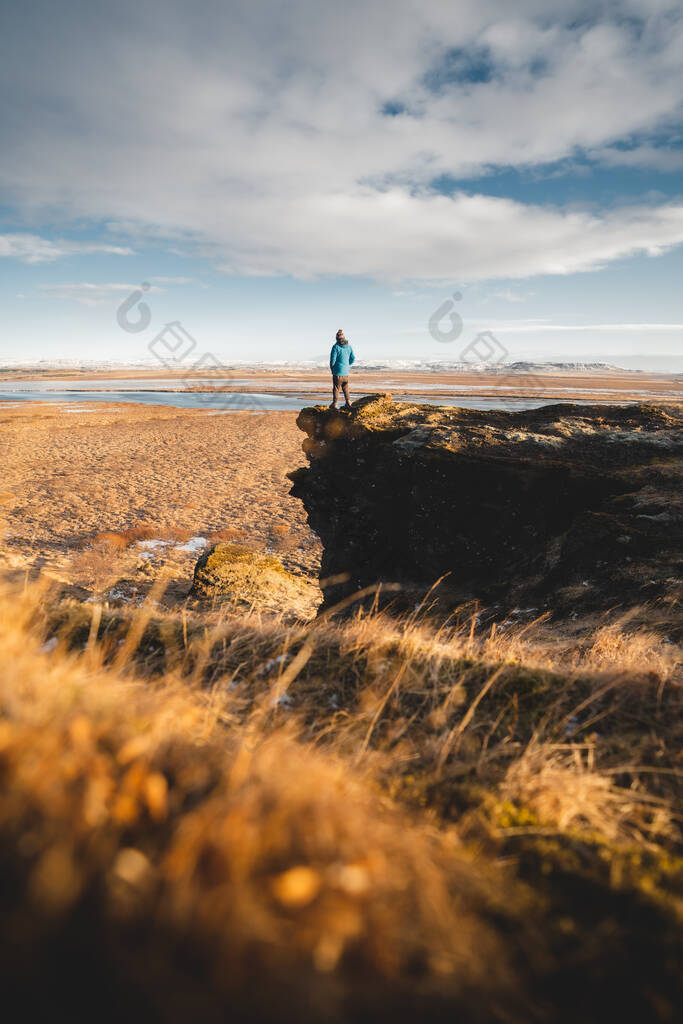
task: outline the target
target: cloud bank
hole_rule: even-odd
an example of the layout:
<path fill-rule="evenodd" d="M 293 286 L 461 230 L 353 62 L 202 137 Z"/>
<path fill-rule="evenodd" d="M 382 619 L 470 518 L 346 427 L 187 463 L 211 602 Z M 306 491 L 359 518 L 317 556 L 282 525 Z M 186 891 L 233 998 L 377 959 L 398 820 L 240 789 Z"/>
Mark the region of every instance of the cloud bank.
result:
<path fill-rule="evenodd" d="M 105 253 L 117 255 L 132 255 L 134 250 L 126 246 L 101 243 L 78 242 L 62 240 L 54 241 L 29 233 L 14 233 L 12 234 L 0 234 L 0 257 L 13 258 L 25 263 L 36 264 L 52 262 L 64 256 L 94 253 Z"/>
<path fill-rule="evenodd" d="M 483 195 L 486 176 L 496 169 L 528 170 L 563 161 L 670 170 L 680 166 L 683 99 L 683 10 L 668 0 L 624 0 L 620 2 L 461 0 L 456 7 L 437 0 L 353 0 L 341 6 L 294 0 L 290 3 L 151 0 L 142 8 L 127 1 L 114 5 L 38 2 L 8 10 L 0 46 L 0 141 L 3 153 L 0 188 L 5 201 L 65 226 L 85 220 L 108 225 L 108 240 L 90 251 L 121 251 L 153 242 L 207 255 L 228 273 L 240 275 L 360 275 L 382 280 L 474 280 L 587 271 L 636 252 L 658 253 L 683 242 L 683 202 L 623 204 L 601 209 L 569 209 Z M 56 258 L 69 246 L 11 234 L 0 241 L 0 253 L 33 263 Z M 464 179 L 482 178 L 479 190 L 457 186 Z"/>
<path fill-rule="evenodd" d="M 98 283 L 88 282 L 78 282 L 76 283 L 59 283 L 39 286 L 39 292 L 50 298 L 65 299 L 71 300 L 86 306 L 95 306 L 111 302 L 118 292 L 128 294 L 135 292 L 140 286 L 136 284 L 113 282 Z M 158 293 L 164 290 L 157 286 L 150 286 L 146 288 L 147 294 Z"/>

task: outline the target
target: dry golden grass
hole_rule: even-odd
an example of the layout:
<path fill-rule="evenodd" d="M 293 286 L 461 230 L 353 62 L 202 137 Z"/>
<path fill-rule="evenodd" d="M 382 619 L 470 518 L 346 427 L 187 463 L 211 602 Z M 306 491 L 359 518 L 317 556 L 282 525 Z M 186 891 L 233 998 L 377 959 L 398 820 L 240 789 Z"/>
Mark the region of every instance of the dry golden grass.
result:
<path fill-rule="evenodd" d="M 612 841 L 628 841 L 642 843 L 656 837 L 679 837 L 679 829 L 672 819 L 672 810 L 667 801 L 652 795 L 615 785 L 612 778 L 595 769 L 593 745 L 536 743 L 532 741 L 522 755 L 509 766 L 501 790 L 501 795 L 529 809 L 541 825 L 556 826 L 559 831 L 573 830 L 600 835 Z"/>
<path fill-rule="evenodd" d="M 246 538 L 246 534 L 243 529 L 230 527 L 212 531 L 207 534 L 207 542 L 212 545 L 223 542 L 241 542 Z"/>
<path fill-rule="evenodd" d="M 77 584 L 92 589 L 94 598 L 100 599 L 105 591 L 114 584 L 119 577 L 128 570 L 135 571 L 135 560 L 132 556 L 134 547 L 144 541 L 157 540 L 178 544 L 188 541 L 193 535 L 191 530 L 180 527 L 172 527 L 140 523 L 121 531 L 102 531 L 82 542 L 69 563 L 70 575 Z M 130 550 L 132 557 L 125 557 Z"/>
<path fill-rule="evenodd" d="M 114 552 L 120 552 L 125 550 L 132 542 L 122 532 L 104 531 L 94 537 L 88 547 L 95 549 L 99 548 Z"/>
<path fill-rule="evenodd" d="M 122 945 L 129 928 L 142 929 L 163 960 L 165 945 L 180 935 L 194 950 L 182 963 L 189 977 L 176 977 L 173 957 L 145 982 L 159 999 L 194 996 L 194 986 L 211 985 L 215 1002 L 241 992 L 256 968 L 277 988 L 283 972 L 298 971 L 288 984 L 296 990 L 312 972 L 322 978 L 337 971 L 343 986 L 391 977 L 400 990 L 404 977 L 467 1004 L 472 987 L 507 991 L 512 983 L 506 953 L 486 918 L 489 913 L 503 913 L 503 881 L 493 868 L 471 864 L 454 835 L 408 819 L 378 792 L 369 774 L 356 772 L 334 752 L 318 751 L 281 725 L 265 728 L 262 714 L 248 717 L 238 726 L 230 701 L 216 692 L 192 688 L 171 674 L 149 686 L 131 676 L 126 656 L 105 667 L 105 649 L 91 642 L 80 657 L 59 648 L 42 654 L 31 637 L 38 596 L 36 591 L 0 598 L 0 649 L 2 660 L 0 747 L 0 838 L 3 868 L 15 879 L 5 918 L 7 933 L 19 936 L 9 960 L 19 962 L 76 919 L 85 928 L 100 926 Z M 118 968 L 129 985 L 136 972 L 117 947 Z"/>
<path fill-rule="evenodd" d="M 101 594 L 107 587 L 112 585 L 121 572 L 124 562 L 123 557 L 128 547 L 117 534 L 113 534 L 109 537 L 105 534 L 99 542 L 90 547 L 76 553 L 71 560 L 71 567 L 75 581 L 84 586 L 92 588 L 93 592 L 96 596 Z"/>
<path fill-rule="evenodd" d="M 84 542 L 83 547 L 96 549 L 100 548 L 111 551 L 122 551 L 141 541 L 159 539 L 180 542 L 187 541 L 192 535 L 192 531 L 186 528 L 140 523 L 121 531 L 104 531 L 97 534 L 91 539 Z"/>
<path fill-rule="evenodd" d="M 674 965 L 683 877 L 680 830 L 681 687 L 675 662 L 652 660 L 658 641 L 636 636 L 631 672 L 594 669 L 608 634 L 599 631 L 583 662 L 568 672 L 566 656 L 522 629 L 480 637 L 469 624 L 436 629 L 416 616 L 397 622 L 378 614 L 291 624 L 266 616 L 162 614 L 151 601 L 129 618 L 33 589 L 0 596 L 0 876 L 12 880 L 2 905 L 10 951 L 3 966 L 8 980 L 42 1012 L 68 997 L 86 947 L 93 976 L 113 993 L 108 1019 L 178 1019 L 222 1020 L 227 1012 L 269 1019 L 438 1019 L 446 1013 L 466 1021 L 604 1020 L 620 985 L 642 1020 L 667 1019 L 649 1011 L 680 997 Z M 51 963 L 50 983 L 31 989 L 36 964 Z M 612 927 L 607 938 L 596 907 Z"/>
<path fill-rule="evenodd" d="M 625 674 L 640 674 L 653 673 L 663 680 L 681 679 L 683 667 L 683 652 L 680 647 L 669 642 L 661 636 L 647 630 L 641 630 L 628 632 L 618 622 L 599 627 L 595 632 L 583 655 L 578 660 L 579 665 L 597 671 L 615 671 Z"/>
<path fill-rule="evenodd" d="M 133 662 L 142 676 L 170 671 L 229 702 L 231 715 L 268 724 L 284 715 L 307 741 L 322 742 L 357 766 L 372 763 L 392 785 L 417 777 L 422 785 L 465 779 L 501 787 L 501 798 L 508 799 L 513 779 L 521 780 L 531 763 L 537 787 L 564 789 L 563 772 L 572 772 L 604 796 L 605 837 L 618 835 L 607 813 L 623 793 L 626 804 L 676 800 L 680 794 L 678 752 L 683 736 L 680 650 L 649 633 L 628 635 L 604 625 L 596 631 L 594 643 L 582 643 L 582 654 L 558 649 L 523 626 L 506 635 L 492 631 L 480 638 L 470 626 L 438 630 L 415 617 L 399 622 L 374 613 L 340 623 L 328 616 L 299 624 L 259 613 L 234 615 L 232 607 L 222 611 L 207 630 L 203 616 L 180 622 L 170 613 L 129 632 L 125 621 L 115 616 L 108 625 L 98 624 L 102 654 L 134 633 L 139 649 Z M 75 606 L 40 627 L 51 634 L 56 628 L 71 643 L 92 632 L 88 614 Z M 677 834 L 678 812 L 661 804 L 652 816 L 642 815 L 640 837 Z M 612 658 L 607 665 L 593 651 L 603 649 L 605 635 L 619 637 L 623 664 Z M 537 768 L 545 756 L 547 772 Z"/>
<path fill-rule="evenodd" d="M 272 549 L 282 554 L 292 551 L 296 548 L 298 543 L 297 539 L 292 533 L 289 526 L 285 523 L 276 523 L 270 528 L 269 535 L 269 544 Z"/>

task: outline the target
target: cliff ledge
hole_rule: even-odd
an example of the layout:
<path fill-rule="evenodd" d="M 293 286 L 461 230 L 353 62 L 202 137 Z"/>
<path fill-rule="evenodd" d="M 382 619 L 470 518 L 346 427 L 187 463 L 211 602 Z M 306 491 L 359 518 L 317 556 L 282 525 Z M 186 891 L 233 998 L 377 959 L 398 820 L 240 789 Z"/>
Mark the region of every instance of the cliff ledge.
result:
<path fill-rule="evenodd" d="M 664 613 L 680 600 L 683 575 L 683 432 L 680 411 L 643 405 L 617 406 L 552 405 L 521 413 L 395 403 L 387 393 L 357 400 L 349 414 L 319 406 L 304 408 L 297 418 L 309 466 L 291 473 L 292 494 L 303 501 L 311 525 L 325 546 L 320 570 L 325 609 L 375 582 L 400 586 L 384 592 L 398 607 L 413 607 L 442 576 L 436 592 L 441 607 L 454 607 L 471 599 L 574 613 L 656 601 Z"/>

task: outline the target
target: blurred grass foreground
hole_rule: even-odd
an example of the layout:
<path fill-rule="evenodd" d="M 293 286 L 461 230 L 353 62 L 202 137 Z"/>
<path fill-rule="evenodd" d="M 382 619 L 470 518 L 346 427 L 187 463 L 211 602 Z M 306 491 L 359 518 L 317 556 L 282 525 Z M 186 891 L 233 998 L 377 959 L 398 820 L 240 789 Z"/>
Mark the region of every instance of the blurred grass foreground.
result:
<path fill-rule="evenodd" d="M 220 617 L 209 626 L 197 613 L 160 611 L 152 601 L 130 612 L 70 601 L 38 584 L 0 594 L 0 898 L 2 905 L 2 984 L 6 1005 L 20 1006 L 22 1019 L 351 1021 L 392 1020 L 535 1021 L 676 1020 L 681 1004 L 683 861 L 681 854 L 681 650 L 643 632 L 604 626 L 570 658 L 529 639 L 528 628 L 480 636 L 468 622 L 437 629 L 413 616 L 399 621 L 366 611 L 340 623 L 325 617 L 299 624 L 253 613 Z"/>

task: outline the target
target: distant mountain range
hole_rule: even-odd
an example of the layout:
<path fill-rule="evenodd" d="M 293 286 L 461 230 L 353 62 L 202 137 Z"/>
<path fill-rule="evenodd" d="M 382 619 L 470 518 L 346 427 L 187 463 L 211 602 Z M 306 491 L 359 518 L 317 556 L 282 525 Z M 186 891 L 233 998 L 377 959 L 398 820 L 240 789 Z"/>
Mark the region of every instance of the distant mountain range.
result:
<path fill-rule="evenodd" d="M 452 361 L 396 360 L 383 362 L 358 361 L 356 365 L 359 369 L 384 371 L 404 369 L 427 373 L 458 372 L 496 374 L 554 372 L 589 372 L 594 373 L 615 372 L 640 372 L 638 371 L 624 371 L 620 367 L 602 362 L 543 362 L 517 361 L 510 363 L 503 363 Z"/>
<path fill-rule="evenodd" d="M 432 360 L 416 359 L 397 359 L 393 360 L 356 360 L 355 369 L 359 370 L 389 372 L 405 370 L 421 373 L 442 373 L 447 372 L 499 374 L 503 375 L 537 373 L 598 373 L 613 372 L 642 373 L 642 370 L 626 370 L 615 365 L 603 362 L 550 362 L 516 361 L 511 363 Z M 105 371 L 118 370 L 158 370 L 163 373 L 165 369 L 153 359 L 135 363 L 102 360 L 69 359 L 41 360 L 34 361 L 5 361 L 0 365 L 0 369 L 44 371 L 57 370 Z M 227 360 L 221 364 L 226 369 L 261 371 L 276 370 L 299 371 L 328 370 L 328 360 L 320 357 L 312 360 L 271 362 L 267 361 L 245 361 Z M 187 365 L 187 372 L 192 375 L 192 365 Z"/>

